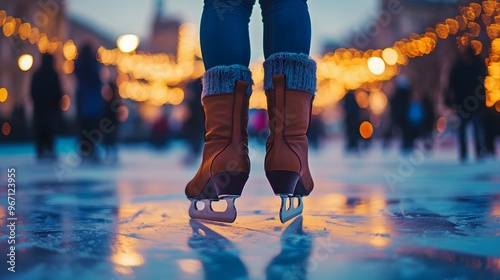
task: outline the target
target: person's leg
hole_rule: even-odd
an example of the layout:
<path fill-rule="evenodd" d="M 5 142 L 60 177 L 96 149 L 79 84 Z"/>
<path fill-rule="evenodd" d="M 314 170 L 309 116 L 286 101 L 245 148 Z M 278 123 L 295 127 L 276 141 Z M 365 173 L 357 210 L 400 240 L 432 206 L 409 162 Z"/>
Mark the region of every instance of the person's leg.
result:
<path fill-rule="evenodd" d="M 495 150 L 494 145 L 494 137 L 493 133 L 492 128 L 488 127 L 488 124 L 483 124 L 484 130 L 484 139 L 486 152 L 488 156 L 494 156 L 495 152 L 493 151 Z"/>
<path fill-rule="evenodd" d="M 97 148 L 100 143 L 101 145 L 102 139 L 100 141 L 96 141 L 99 139 L 89 139 L 90 147 L 91 147 L 90 152 L 90 157 L 94 162 L 98 161 L 98 153 Z M 89 126 L 87 132 L 91 132 L 94 131 L 99 130 L 98 125 L 99 121 L 94 116 L 89 122 Z"/>
<path fill-rule="evenodd" d="M 39 159 L 43 157 L 44 155 L 44 144 L 43 131 L 38 128 L 36 130 L 36 144 L 37 156 Z"/>
<path fill-rule="evenodd" d="M 205 142 L 203 150 L 202 161 L 197 173 L 187 185 L 185 190 L 186 196 L 192 201 L 189 211 L 190 217 L 225 222 L 233 222 L 236 217 L 236 210 L 234 204 L 234 199 L 240 196 L 249 174 L 250 168 L 250 163 L 248 155 L 248 135 L 247 128 L 248 118 L 249 98 L 252 88 L 251 72 L 248 68 L 250 57 L 250 47 L 248 29 L 248 25 L 253 5 L 256 0 L 205 0 L 205 4 L 201 24 L 200 38 L 204 63 L 206 70 L 203 79 L 202 101 L 205 114 Z M 225 199 L 228 205 L 224 212 L 214 212 L 210 205 L 212 200 Z M 202 210 L 196 206 L 200 200 L 206 205 Z"/>
<path fill-rule="evenodd" d="M 460 160 L 466 160 L 467 158 L 467 147 L 466 134 L 467 120 L 463 118 L 460 118 L 460 123 L 458 129 L 459 150 L 459 154 Z"/>
<path fill-rule="evenodd" d="M 275 194 L 281 197 L 280 221 L 284 222 L 302 213 L 302 206 L 301 197 L 306 196 L 313 190 L 314 184 L 309 170 L 308 159 L 308 145 L 307 132 L 311 121 L 312 102 L 316 89 L 316 63 L 308 56 L 310 45 L 311 29 L 308 8 L 305 0 L 260 0 L 262 10 L 264 26 L 264 47 L 266 59 L 264 63 L 264 88 L 266 92 L 270 133 L 268 138 L 265 165 L 266 175 Z M 297 197 L 299 201 L 299 207 L 287 207 L 286 198 Z"/>
<path fill-rule="evenodd" d="M 233 92 L 236 81 L 240 80 L 248 82 L 250 86 L 246 89 L 247 94 L 251 94 L 252 81 L 251 77 L 251 73 L 248 68 L 250 60 L 250 44 L 248 26 L 253 6 L 256 0 L 205 0 L 201 22 L 200 33 L 200 40 L 204 64 L 206 69 L 203 79 L 203 86 L 202 97 L 215 94 L 225 94 Z"/>
<path fill-rule="evenodd" d="M 472 115 L 472 123 L 474 136 L 475 146 L 476 157 L 477 159 L 481 159 L 484 155 L 485 146 L 484 135 L 484 131 L 482 121 L 482 117 L 480 113 L 477 113 Z"/>
<path fill-rule="evenodd" d="M 47 125 L 47 151 L 48 149 L 49 156 L 54 158 L 56 157 L 55 150 L 54 145 L 55 147 L 55 134 L 56 130 L 55 125 L 54 123 L 51 123 Z"/>
<path fill-rule="evenodd" d="M 262 11 L 264 30 L 264 55 L 267 60 L 272 54 L 287 52 L 301 54 L 309 54 L 311 39 L 311 21 L 306 0 L 259 0 Z"/>
<path fill-rule="evenodd" d="M 200 30 L 200 38 L 203 60 L 206 70 L 208 70 L 216 66 L 228 66 L 236 64 L 248 67 L 250 60 L 250 55 L 249 22 L 255 0 L 205 0 L 202 14 Z"/>
<path fill-rule="evenodd" d="M 260 0 L 264 26 L 264 52 L 266 60 L 264 63 L 265 76 L 264 85 L 265 90 L 273 89 L 272 75 L 286 75 L 286 89 L 302 90 L 314 94 L 316 89 L 316 63 L 308 56 L 310 48 L 311 38 L 311 23 L 307 4 L 305 0 Z"/>

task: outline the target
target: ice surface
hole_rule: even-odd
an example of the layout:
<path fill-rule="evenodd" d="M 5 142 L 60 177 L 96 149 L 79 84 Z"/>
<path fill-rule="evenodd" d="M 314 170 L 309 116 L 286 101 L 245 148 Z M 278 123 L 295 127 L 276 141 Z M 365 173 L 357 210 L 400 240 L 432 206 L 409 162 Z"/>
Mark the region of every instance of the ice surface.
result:
<path fill-rule="evenodd" d="M 182 145 L 174 145 L 169 151 L 154 151 L 145 146 L 122 146 L 119 165 L 69 164 L 63 149 L 58 161 L 69 168 L 63 175 L 57 173 L 51 163 L 39 164 L 34 159 L 32 146 L 26 144 L 0 146 L 1 161 L 0 166 L 0 279 L 318 279 L 500 279 L 500 162 L 494 159 L 478 163 L 459 164 L 454 150 L 440 150 L 428 157 L 394 185 L 389 184 L 385 175 L 391 172 L 400 175 L 399 167 L 411 155 L 401 155 L 395 150 L 384 151 L 376 147 L 361 157 L 344 156 L 340 143 L 331 143 L 320 152 L 310 154 L 311 166 L 316 187 L 311 196 L 304 199 L 304 215 L 283 225 L 277 216 L 281 198 L 274 196 L 264 176 L 262 148 L 252 147 L 252 171 L 242 197 L 235 201 L 239 216 L 234 224 L 227 224 L 190 220 L 187 211 L 190 202 L 184 197 L 184 186 L 196 171 L 196 166 L 187 167 L 182 164 L 185 151 Z M 7 271 L 6 184 L 6 168 L 14 166 L 17 170 L 17 262 L 15 275 Z"/>

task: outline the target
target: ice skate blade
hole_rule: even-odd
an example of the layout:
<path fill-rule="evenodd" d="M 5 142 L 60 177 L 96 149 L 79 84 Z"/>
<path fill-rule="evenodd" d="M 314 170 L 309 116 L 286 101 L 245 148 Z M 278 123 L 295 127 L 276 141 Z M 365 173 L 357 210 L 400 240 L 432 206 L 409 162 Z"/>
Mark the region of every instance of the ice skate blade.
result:
<path fill-rule="evenodd" d="M 191 218 L 198 219 L 208 220 L 222 222 L 231 223 L 235 221 L 237 214 L 235 206 L 235 202 L 236 196 L 229 196 L 220 199 L 226 200 L 227 206 L 226 210 L 222 212 L 217 212 L 212 209 L 212 201 L 208 199 L 203 199 L 199 200 L 194 198 L 190 199 L 191 203 L 189 210 L 189 215 Z M 204 204 L 204 208 L 200 210 L 196 205 L 198 201 L 202 201 Z"/>
<path fill-rule="evenodd" d="M 280 195 L 281 201 L 281 206 L 279 216 L 280 216 L 280 220 L 283 224 L 295 217 L 300 215 L 303 211 L 303 207 L 302 198 L 301 196 L 296 196 L 290 197 L 286 195 Z M 299 203 L 297 207 L 295 207 L 293 199 L 297 198 Z M 287 198 L 290 202 L 289 206 L 287 206 Z"/>

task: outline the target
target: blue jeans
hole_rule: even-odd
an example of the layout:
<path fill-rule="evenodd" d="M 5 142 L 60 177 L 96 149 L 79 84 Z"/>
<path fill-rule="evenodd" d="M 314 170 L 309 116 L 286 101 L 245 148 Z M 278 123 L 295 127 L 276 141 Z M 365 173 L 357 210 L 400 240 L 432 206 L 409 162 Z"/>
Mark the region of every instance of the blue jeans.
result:
<path fill-rule="evenodd" d="M 206 70 L 216 66 L 237 64 L 245 66 L 249 65 L 250 55 L 249 22 L 255 0 L 205 0 L 201 22 L 200 39 L 203 58 Z M 281 52 L 287 52 L 309 54 L 311 39 L 311 23 L 306 0 L 259 0 L 262 12 L 264 28 L 264 54 L 266 58 L 273 54 Z"/>

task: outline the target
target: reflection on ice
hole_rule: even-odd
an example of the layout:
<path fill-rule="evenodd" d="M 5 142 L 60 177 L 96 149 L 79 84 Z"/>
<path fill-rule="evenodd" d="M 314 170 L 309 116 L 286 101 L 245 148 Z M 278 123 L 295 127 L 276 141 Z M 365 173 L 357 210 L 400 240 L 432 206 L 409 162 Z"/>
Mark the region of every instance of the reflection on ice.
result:
<path fill-rule="evenodd" d="M 195 250 L 199 257 L 202 264 L 205 275 L 205 279 L 212 279 L 216 280 L 221 279 L 245 279 L 248 275 L 247 269 L 239 257 L 238 251 L 231 241 L 192 218 L 189 223 L 193 231 L 192 236 L 188 242 L 189 247 Z"/>
<path fill-rule="evenodd" d="M 266 269 L 266 273 L 267 279 L 307 279 L 306 275 L 308 266 L 308 259 L 311 253 L 312 238 L 303 231 L 303 217 L 300 216 L 294 220 L 283 232 L 280 239 L 282 248 L 280 253 L 275 257 L 272 260 Z"/>
<path fill-rule="evenodd" d="M 202 269 L 201 264 L 198 260 L 188 259 L 181 259 L 177 261 L 177 263 L 183 272 L 184 272 L 191 275 L 196 274 Z"/>

